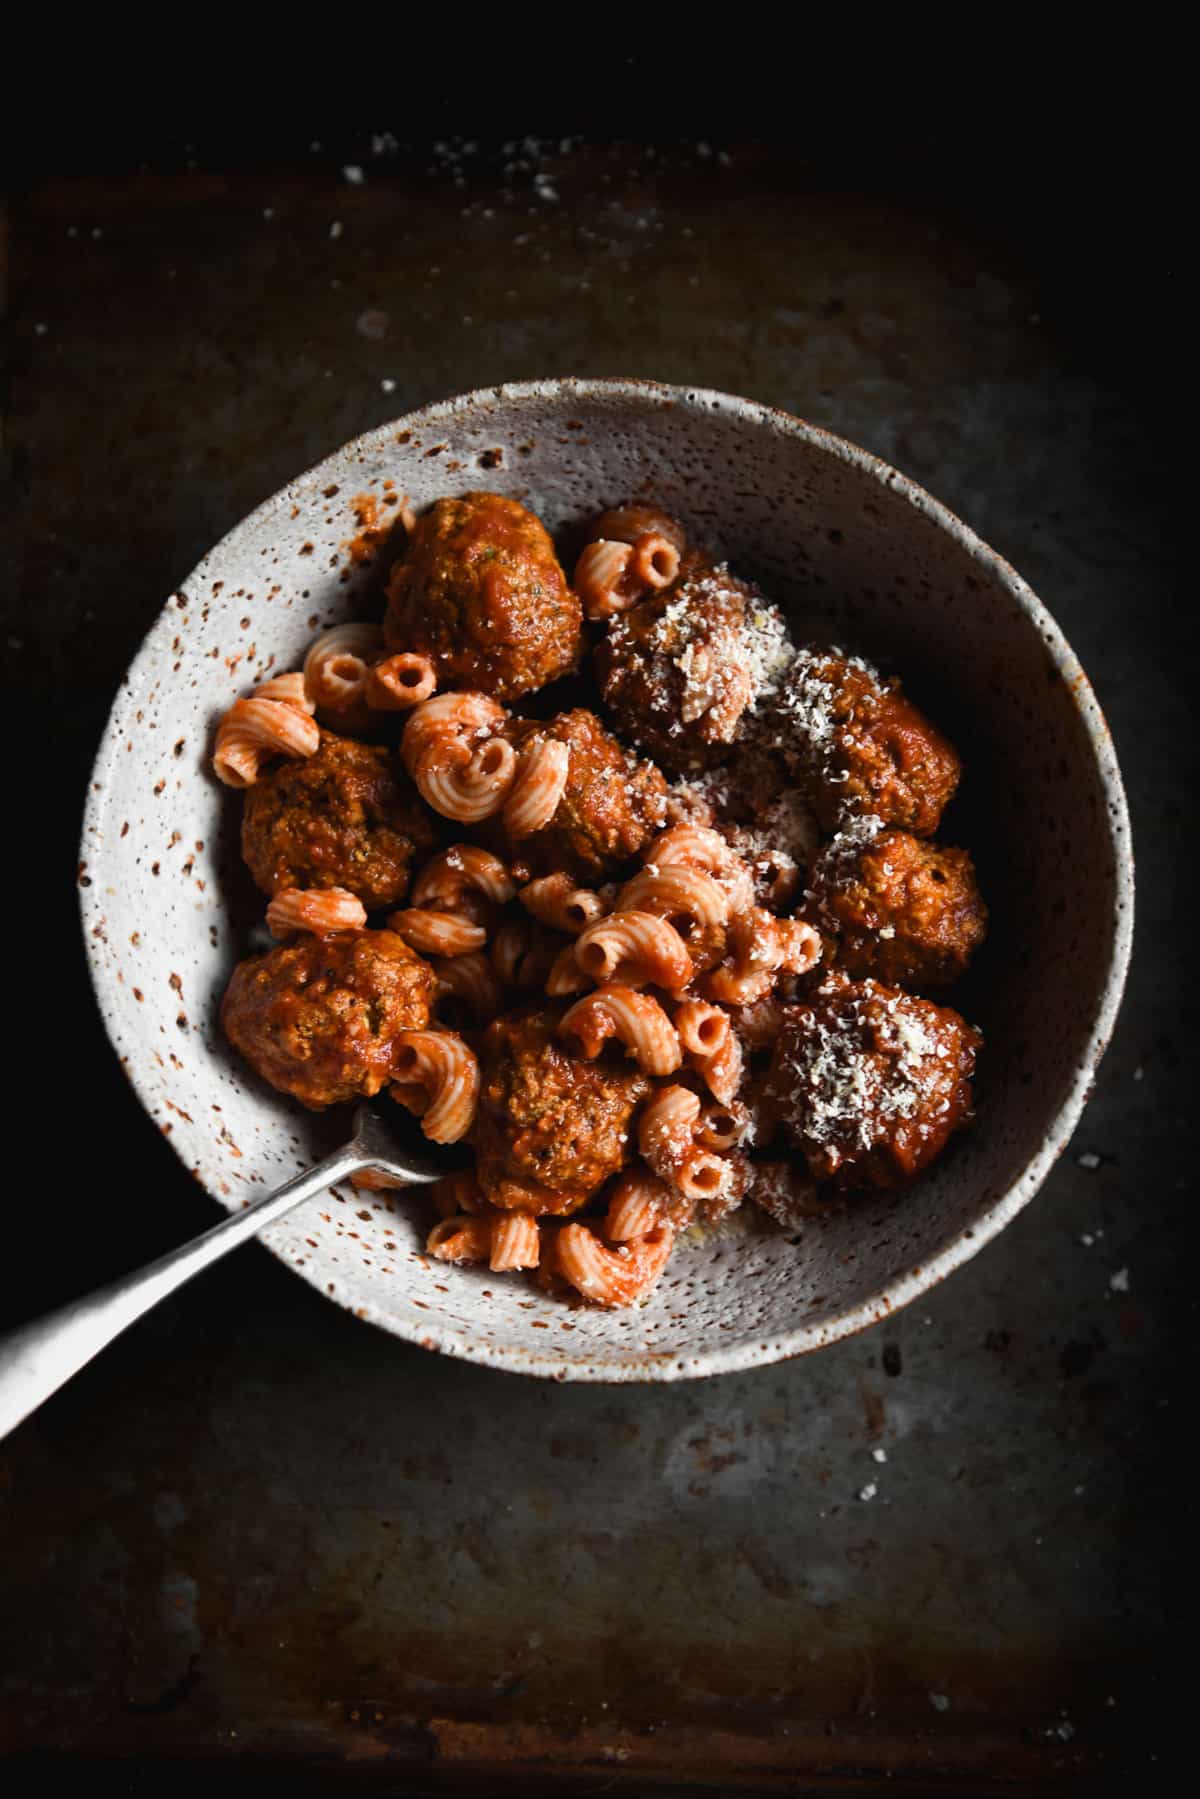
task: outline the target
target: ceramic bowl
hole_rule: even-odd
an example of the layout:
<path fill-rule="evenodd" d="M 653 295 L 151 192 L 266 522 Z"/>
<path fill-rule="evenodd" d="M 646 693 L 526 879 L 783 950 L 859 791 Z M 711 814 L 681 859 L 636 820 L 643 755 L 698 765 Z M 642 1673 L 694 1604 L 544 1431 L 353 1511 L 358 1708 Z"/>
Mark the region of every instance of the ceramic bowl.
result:
<path fill-rule="evenodd" d="M 1133 864 L 1124 796 L 1110 734 L 1083 671 L 1053 620 L 1015 571 L 936 500 L 867 452 L 792 417 L 734 396 L 642 382 L 565 379 L 483 389 L 421 410 L 355 440 L 282 490 L 236 527 L 167 601 L 120 688 L 94 768 L 79 862 L 85 933 L 97 995 L 112 1042 L 147 1112 L 218 1203 L 231 1210 L 285 1179 L 330 1147 L 344 1120 L 307 1113 L 263 1086 L 225 1045 L 217 1022 L 220 993 L 262 907 L 237 859 L 240 804 L 208 772 L 213 725 L 232 699 L 268 672 L 296 665 L 317 626 L 377 611 L 387 551 L 372 552 L 402 493 L 419 509 L 437 496 L 485 486 L 521 498 L 556 531 L 632 493 L 650 493 L 790 611 L 799 637 L 844 643 L 894 672 L 963 750 L 968 774 L 942 833 L 973 848 L 994 922 L 990 942 L 958 1003 L 985 1032 L 976 1124 L 910 1193 L 864 1199 L 796 1234 L 744 1232 L 681 1246 L 645 1307 L 609 1314 L 547 1298 L 525 1280 L 439 1265 L 421 1255 L 428 1205 L 394 1198 L 331 1194 L 263 1234 L 269 1249 L 323 1294 L 404 1339 L 466 1359 L 549 1378 L 606 1381 L 670 1380 L 754 1366 L 815 1349 L 892 1314 L 971 1257 L 1030 1201 L 1074 1129 L 1113 1023 L 1129 955 Z"/>

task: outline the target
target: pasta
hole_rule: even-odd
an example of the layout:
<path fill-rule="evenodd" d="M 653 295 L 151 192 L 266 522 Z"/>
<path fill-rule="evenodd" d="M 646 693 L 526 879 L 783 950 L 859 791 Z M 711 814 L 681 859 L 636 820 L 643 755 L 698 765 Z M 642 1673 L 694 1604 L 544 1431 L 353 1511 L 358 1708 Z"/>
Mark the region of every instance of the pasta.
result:
<path fill-rule="evenodd" d="M 665 1011 L 653 998 L 623 985 L 612 985 L 580 998 L 560 1020 L 559 1034 L 578 1039 L 585 1057 L 595 1059 L 607 1038 L 617 1038 L 646 1073 L 654 1075 L 673 1074 L 682 1060 L 678 1037 Z"/>
<path fill-rule="evenodd" d="M 674 1010 L 673 1019 L 683 1050 L 691 1056 L 710 1058 L 720 1051 L 731 1034 L 732 1026 L 729 1015 L 716 1005 L 702 1000 L 687 999 Z"/>
<path fill-rule="evenodd" d="M 729 955 L 724 963 L 705 977 L 709 997 L 726 1004 L 744 1006 L 763 999 L 769 993 L 780 971 L 801 973 L 815 965 L 822 947 L 816 929 L 799 920 L 778 920 L 763 908 L 755 907 L 736 916 L 729 929 Z"/>
<path fill-rule="evenodd" d="M 481 693 L 436 694 L 411 710 L 400 745 L 403 762 L 425 801 L 442 816 L 464 823 L 478 823 L 500 811 L 514 780 L 516 759 L 512 745 L 495 734 L 505 720 L 504 709 Z"/>
<path fill-rule="evenodd" d="M 619 911 L 588 926 L 576 940 L 574 954 L 579 968 L 595 982 L 617 981 L 629 986 L 657 985 L 671 991 L 684 989 L 692 978 L 693 966 L 684 941 L 667 919 L 645 911 Z"/>
<path fill-rule="evenodd" d="M 486 1213 L 488 1209 L 474 1171 L 465 1169 L 444 1177 L 429 1188 L 438 1215 L 445 1218 L 461 1212 L 471 1214 Z"/>
<path fill-rule="evenodd" d="M 603 1227 L 603 1235 L 613 1242 L 622 1242 L 648 1235 L 656 1226 L 669 1219 L 672 1200 L 671 1190 L 665 1182 L 645 1168 L 634 1165 L 619 1176 L 612 1190 Z"/>
<path fill-rule="evenodd" d="M 250 697 L 236 700 L 218 724 L 213 755 L 213 771 L 224 785 L 240 788 L 252 785 L 257 780 L 263 760 L 275 754 L 301 759 L 313 755 L 319 746 L 320 734 L 300 674 L 286 674 L 263 682 Z"/>
<path fill-rule="evenodd" d="M 437 675 L 432 661 L 426 656 L 405 652 L 386 657 L 367 670 L 363 692 L 367 705 L 373 709 L 386 711 L 409 710 L 430 698 L 437 689 Z"/>
<path fill-rule="evenodd" d="M 662 1223 L 634 1242 L 608 1248 L 586 1224 L 571 1221 L 558 1234 L 556 1253 L 558 1270 L 571 1285 L 595 1303 L 607 1306 L 628 1306 L 647 1294 L 660 1276 L 670 1256 L 674 1242 L 674 1231 Z"/>
<path fill-rule="evenodd" d="M 516 887 L 504 864 L 489 852 L 468 844 L 455 844 L 430 860 L 413 883 L 410 906 L 392 915 L 388 925 L 420 953 L 444 958 L 467 957 L 483 950 L 488 938 L 487 922 L 491 907 L 512 897 Z"/>
<path fill-rule="evenodd" d="M 487 941 L 487 930 L 464 917 L 438 910 L 409 907 L 391 914 L 387 926 L 419 953 L 448 958 L 467 955 L 482 949 Z"/>
<path fill-rule="evenodd" d="M 556 951 L 535 929 L 527 918 L 509 919 L 499 927 L 493 940 L 490 952 L 493 969 L 505 985 L 520 989 L 542 987 L 554 962 Z"/>
<path fill-rule="evenodd" d="M 713 1096 L 721 1104 L 729 1105 L 738 1093 L 742 1084 L 744 1072 L 744 1057 L 741 1042 L 732 1030 L 720 1049 L 710 1057 L 692 1056 L 688 1060 L 705 1082 Z"/>
<path fill-rule="evenodd" d="M 496 1216 L 490 1225 L 489 1264 L 492 1271 L 497 1272 L 538 1267 L 540 1257 L 540 1233 L 537 1220 L 528 1214 L 514 1211 Z"/>
<path fill-rule="evenodd" d="M 281 938 L 298 931 L 308 931 L 318 935 L 347 930 L 361 930 L 366 926 L 367 913 L 360 899 L 344 889 L 335 887 L 323 890 L 284 889 L 272 898 L 266 912 L 267 927 L 275 937 Z"/>
<path fill-rule="evenodd" d="M 607 512 L 592 528 L 598 534 L 585 546 L 576 563 L 573 580 L 588 619 L 601 620 L 627 609 L 646 593 L 667 587 L 678 577 L 685 537 L 677 522 L 651 508 L 630 507 Z"/>
<path fill-rule="evenodd" d="M 696 1127 L 696 1141 L 704 1147 L 716 1150 L 734 1149 L 743 1143 L 750 1131 L 751 1121 L 748 1109 L 738 1103 L 724 1107 L 704 1107 Z"/>
<path fill-rule="evenodd" d="M 411 899 L 414 906 L 453 911 L 461 909 L 464 894 L 473 892 L 496 904 L 502 904 L 512 899 L 517 887 L 504 863 L 490 852 L 468 844 L 456 844 L 432 858 L 425 866 L 413 884 Z"/>
<path fill-rule="evenodd" d="M 545 980 L 545 993 L 551 997 L 563 997 L 585 992 L 590 984 L 588 978 L 582 971 L 576 959 L 574 944 L 568 944 L 555 956 Z"/>
<path fill-rule="evenodd" d="M 476 1263 L 488 1260 L 491 1252 L 491 1224 L 486 1218 L 458 1215 L 441 1218 L 430 1232 L 426 1241 L 426 1251 L 438 1260 L 456 1263 Z"/>
<path fill-rule="evenodd" d="M 379 626 L 367 623 L 349 623 L 329 629 L 315 640 L 305 657 L 303 675 L 307 693 L 318 710 L 339 715 L 356 714 L 361 726 L 369 722 L 365 715 L 365 689 L 369 668 L 382 652 L 382 631 Z"/>
<path fill-rule="evenodd" d="M 439 996 L 449 996 L 464 1003 L 477 1023 L 485 1023 L 500 1012 L 503 1000 L 500 983 L 486 954 L 480 949 L 449 958 L 434 958 L 433 967 L 438 980 Z"/>
<path fill-rule="evenodd" d="M 725 1105 L 733 1100 L 742 1083 L 744 1062 L 741 1044 L 734 1032 L 730 1016 L 718 1006 L 706 1001 L 689 999 L 683 1002 L 674 1012 L 674 1020 L 688 1064 L 700 1074 L 717 1100 Z"/>
<path fill-rule="evenodd" d="M 554 929 L 577 935 L 607 911 L 605 903 L 595 891 L 577 887 L 568 875 L 560 873 L 533 880 L 520 889 L 519 898 L 523 906 L 540 922 Z"/>
<path fill-rule="evenodd" d="M 693 824 L 679 824 L 670 827 L 657 838 L 646 855 L 647 863 L 661 871 L 675 867 L 689 868 L 711 877 L 725 894 L 727 902 L 726 916 L 750 909 L 755 904 L 755 889 L 752 871 L 731 848 L 723 836 L 711 827 Z"/>
<path fill-rule="evenodd" d="M 644 1106 L 638 1123 L 638 1149 L 650 1170 L 671 1185 L 677 1185 L 677 1175 L 692 1154 L 695 1146 L 695 1129 L 701 1113 L 701 1100 L 696 1093 L 680 1085 L 660 1088 Z"/>
<path fill-rule="evenodd" d="M 655 864 L 641 871 L 620 890 L 617 901 L 617 911 L 635 910 L 649 912 L 673 921 L 687 942 L 694 938 L 721 943 L 730 910 L 727 896 L 710 874 L 682 865 Z"/>
<path fill-rule="evenodd" d="M 473 1124 L 478 1099 L 480 1080 L 477 1059 L 457 1035 L 440 1031 L 406 1031 L 398 1034 L 394 1068 L 395 1081 L 390 1090 L 393 1098 L 420 1117 L 424 1134 L 440 1144 L 459 1141 Z"/>
<path fill-rule="evenodd" d="M 548 826 L 554 817 L 566 786 L 570 760 L 570 746 L 557 740 L 540 739 L 524 748 L 518 758 L 516 773 L 501 813 L 502 822 L 510 839 L 518 841 Z"/>

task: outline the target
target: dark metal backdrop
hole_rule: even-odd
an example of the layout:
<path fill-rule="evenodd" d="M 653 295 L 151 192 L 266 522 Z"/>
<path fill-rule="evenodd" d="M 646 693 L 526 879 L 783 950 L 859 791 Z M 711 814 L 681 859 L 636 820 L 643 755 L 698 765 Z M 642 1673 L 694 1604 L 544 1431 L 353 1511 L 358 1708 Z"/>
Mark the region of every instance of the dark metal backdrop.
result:
<path fill-rule="evenodd" d="M 1179 1350 L 1194 1334 L 1193 1092 L 1180 985 L 1195 981 L 1172 894 L 1182 835 L 1195 826 L 1186 659 L 1195 652 L 1190 498 L 1169 433 L 1170 318 L 1098 227 L 1102 210 L 956 200 L 915 158 L 873 191 L 840 191 L 821 160 L 785 148 L 556 144 L 401 152 L 385 137 L 227 172 L 203 164 L 26 181 L 10 208 L 8 701 L 25 835 L 42 862 L 13 858 L 22 907 L 18 955 L 35 975 L 29 1115 L 52 1086 L 57 1110 L 28 1178 L 7 1191 L 0 1308 L 12 1323 L 209 1224 L 214 1214 L 124 1091 L 93 1013 L 76 945 L 68 860 L 91 752 L 128 657 L 168 591 L 243 512 L 341 441 L 422 401 L 477 385 L 547 373 L 636 374 L 724 388 L 773 402 L 864 443 L 931 488 L 1019 567 L 1057 615 L 1093 677 L 1124 758 L 1141 861 L 1139 950 L 1124 1014 L 1078 1137 L 1034 1205 L 969 1267 L 888 1325 L 801 1362 L 669 1391 L 552 1388 L 431 1358 L 356 1323 L 252 1249 L 152 1315 L 0 1449 L 0 1738 L 12 1775 L 114 1760 L 133 1787 L 221 1778 L 422 1790 L 459 1778 L 484 1790 L 639 1790 L 651 1780 L 796 1790 L 811 1780 L 918 1791 L 1085 1788 L 1118 1775 L 1147 1791 L 1166 1752 L 1172 1633 L 1186 1599 L 1188 1380 Z"/>

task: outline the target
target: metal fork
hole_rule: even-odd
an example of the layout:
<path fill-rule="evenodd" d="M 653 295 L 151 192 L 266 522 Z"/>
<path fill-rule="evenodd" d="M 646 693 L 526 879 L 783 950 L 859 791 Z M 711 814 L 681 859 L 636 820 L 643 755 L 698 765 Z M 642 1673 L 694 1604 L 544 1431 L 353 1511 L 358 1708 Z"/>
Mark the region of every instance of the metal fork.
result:
<path fill-rule="evenodd" d="M 451 1171 L 445 1161 L 436 1161 L 427 1144 L 416 1154 L 398 1140 L 387 1121 L 365 1102 L 355 1112 L 353 1138 L 310 1169 L 152 1263 L 0 1339 L 0 1439 L 8 1434 L 120 1333 L 191 1278 L 307 1200 L 357 1172 L 371 1169 L 385 1172 L 412 1186 L 432 1183 Z"/>

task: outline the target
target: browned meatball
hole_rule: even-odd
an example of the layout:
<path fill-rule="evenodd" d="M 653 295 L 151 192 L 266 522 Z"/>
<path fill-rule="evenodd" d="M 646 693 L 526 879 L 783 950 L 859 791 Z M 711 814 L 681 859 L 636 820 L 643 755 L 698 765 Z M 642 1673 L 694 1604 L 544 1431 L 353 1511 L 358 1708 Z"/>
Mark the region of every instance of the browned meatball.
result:
<path fill-rule="evenodd" d="M 936 845 L 902 830 L 883 828 L 876 819 L 864 818 L 854 821 L 828 844 L 812 868 L 805 917 L 821 931 L 825 944 L 825 959 L 856 979 L 865 976 L 926 991 L 944 988 L 960 978 L 987 932 L 987 911 L 976 884 L 973 862 L 968 851 Z"/>
<path fill-rule="evenodd" d="M 576 709 L 544 722 L 514 718 L 505 729 L 514 744 L 522 745 L 546 738 L 568 744 L 570 756 L 565 787 L 551 824 L 511 848 L 537 874 L 565 870 L 580 882 L 593 883 L 607 879 L 638 854 L 665 823 L 667 786 L 659 768 L 622 747 L 590 710 Z"/>
<path fill-rule="evenodd" d="M 897 682 L 884 682 L 868 664 L 835 651 L 806 649 L 798 653 L 784 681 L 775 708 L 774 737 L 790 763 L 821 826 L 830 831 L 852 817 L 872 814 L 924 837 L 933 834 L 961 776 L 961 762 L 953 746 L 902 693 Z"/>
<path fill-rule="evenodd" d="M 266 1081 L 314 1110 L 378 1092 L 391 1077 L 398 1033 L 427 1025 L 436 982 L 432 968 L 391 931 L 363 931 L 327 936 L 302 935 L 237 965 L 221 1005 L 225 1035 Z"/>
<path fill-rule="evenodd" d="M 520 503 L 496 494 L 478 492 L 437 500 L 417 523 L 405 552 L 390 575 L 384 633 L 392 651 L 416 651 L 433 659 L 441 686 L 476 689 L 503 701 L 537 689 L 575 668 L 581 651 L 582 609 L 557 560 L 552 542 L 542 523 Z"/>
<path fill-rule="evenodd" d="M 319 749 L 310 759 L 280 763 L 246 791 L 242 828 L 242 853 L 257 885 L 270 896 L 289 886 L 304 889 L 342 887 L 358 896 L 368 911 L 396 905 L 407 891 L 413 858 L 437 842 L 434 819 L 399 763 L 387 750 L 322 731 Z"/>
<path fill-rule="evenodd" d="M 674 773 L 706 769 L 727 758 L 748 712 L 773 690 L 792 657 L 782 615 L 753 588 L 695 550 L 686 554 L 674 584 L 650 595 L 613 619 L 595 651 L 597 675 L 617 728 Z"/>
<path fill-rule="evenodd" d="M 835 972 L 803 1003 L 789 1009 L 771 1061 L 765 1097 L 790 1138 L 803 1155 L 814 1180 L 834 1180 L 839 1186 L 888 1188 L 906 1183 L 936 1158 L 952 1134 L 971 1118 L 971 1078 L 981 1037 L 957 1012 L 871 980 L 854 982 Z"/>
<path fill-rule="evenodd" d="M 488 1199 L 497 1206 L 537 1213 L 563 1213 L 575 1210 L 631 1158 L 629 1124 L 635 1108 L 652 1088 L 649 1078 L 628 1064 L 583 1060 L 572 1054 L 557 1034 L 561 1008 L 514 1013 L 496 1020 L 485 1033 L 481 1055 L 481 1098 L 473 1135 L 480 1186 Z"/>

